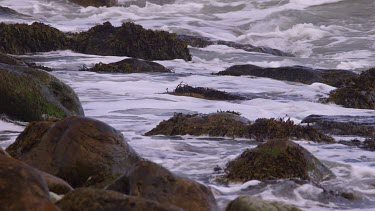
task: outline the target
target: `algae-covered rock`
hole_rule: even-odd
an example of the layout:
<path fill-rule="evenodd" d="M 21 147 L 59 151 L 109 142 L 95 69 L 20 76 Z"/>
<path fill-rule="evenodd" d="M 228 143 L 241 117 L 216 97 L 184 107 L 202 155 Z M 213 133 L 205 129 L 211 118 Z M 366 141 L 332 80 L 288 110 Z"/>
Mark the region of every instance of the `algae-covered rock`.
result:
<path fill-rule="evenodd" d="M 333 69 L 314 69 L 306 67 L 300 66 L 283 67 L 271 68 L 266 68 L 248 64 L 244 65 L 235 65 L 230 67 L 223 71 L 221 71 L 216 75 L 229 75 L 234 76 L 249 75 L 259 77 L 263 77 L 286 81 L 297 82 L 307 84 L 311 84 L 317 82 L 326 84 L 337 87 L 342 86 L 345 82 L 347 80 L 353 77 L 356 77 L 356 74 L 350 71 L 345 70 Z"/>
<path fill-rule="evenodd" d="M 118 5 L 118 0 L 69 0 L 69 1 L 79 5 L 82 6 L 86 7 L 91 6 L 98 7 L 105 6 L 109 7 Z"/>
<path fill-rule="evenodd" d="M 354 77 L 347 81 L 343 87 L 337 89 L 332 91 L 329 96 L 328 101 L 350 108 L 371 109 L 375 109 L 375 68 L 362 72 L 358 77 Z"/>
<path fill-rule="evenodd" d="M 118 62 L 111 63 L 107 64 L 99 63 L 90 68 L 82 69 L 80 70 L 87 71 L 97 72 L 108 73 L 135 73 L 156 72 L 161 72 L 170 73 L 171 71 L 163 66 L 155 62 L 147 61 L 139 59 L 129 58 L 130 59 L 125 59 Z"/>
<path fill-rule="evenodd" d="M 282 139 L 272 139 L 254 149 L 247 149 L 238 157 L 227 163 L 225 170 L 225 174 L 222 179 L 224 181 L 228 181 L 245 182 L 251 180 L 284 179 L 297 178 L 307 180 L 317 183 L 334 177 L 333 173 L 308 151 L 296 143 Z"/>
<path fill-rule="evenodd" d="M 87 118 L 74 116 L 58 121 L 48 121 L 36 122 L 29 124 L 26 128 L 17 138 L 15 142 L 6 149 L 9 154 L 15 158 L 23 161 L 41 170 L 63 179 L 74 187 L 87 186 L 92 186 L 103 187 L 123 173 L 135 162 L 140 159 L 137 153 L 126 143 L 122 134 L 103 122 Z"/>
<path fill-rule="evenodd" d="M 0 64 L 0 95 L 1 99 L 0 104 L 0 113 L 2 113 L 13 119 L 25 121 L 31 121 L 40 120 L 51 117 L 61 118 L 72 115 L 84 115 L 83 109 L 77 96 L 73 90 L 67 85 L 45 71 L 21 66 L 13 66 Z"/>
<path fill-rule="evenodd" d="M 164 31 L 159 31 L 147 30 L 140 26 L 130 22 L 124 23 L 119 27 L 112 26 L 109 22 L 105 22 L 104 24 L 95 26 L 87 31 L 73 35 L 76 42 L 72 47 L 75 51 L 88 54 L 121 56 L 126 56 L 145 59 L 148 60 L 163 60 L 178 59 L 191 60 L 191 56 L 185 42 L 178 39 L 176 34 L 174 34 Z"/>
<path fill-rule="evenodd" d="M 61 50 L 68 49 L 72 41 L 62 32 L 52 27 L 42 23 L 35 22 L 31 25 L 25 24 L 12 24 L 0 23 L 0 51 L 4 53 L 17 54 L 24 54 L 32 52 L 46 52 L 56 50 Z"/>
<path fill-rule="evenodd" d="M 187 85 L 189 84 L 184 84 L 180 83 L 173 91 L 174 92 L 168 92 L 168 94 L 170 94 L 180 96 L 188 96 L 192 97 L 205 99 L 210 100 L 244 100 L 247 99 L 241 96 L 221 91 L 209 88 L 199 87 L 194 87 Z"/>
<path fill-rule="evenodd" d="M 273 201 L 268 201 L 257 198 L 255 198 L 251 196 L 239 196 L 234 200 L 230 202 L 226 208 L 226 211 L 301 211 L 299 208 L 279 202 Z"/>
<path fill-rule="evenodd" d="M 107 190 L 103 190 L 91 188 L 79 188 L 66 195 L 59 201 L 56 204 L 60 209 L 66 211 L 70 210 L 72 211 L 91 210 L 114 211 L 126 210 L 137 211 L 151 210 L 160 211 L 183 211 L 180 209 L 160 204 L 154 201 L 148 200 L 143 198 L 125 195 L 114 191 Z"/>
<path fill-rule="evenodd" d="M 169 204 L 183 209 L 187 211 L 204 211 L 217 210 L 216 201 L 210 189 L 206 186 L 189 179 L 175 175 L 166 169 L 159 165 L 150 161 L 140 161 L 129 169 L 126 173 L 105 189 L 121 192 L 128 195 L 140 197 L 158 202 L 162 204 Z"/>

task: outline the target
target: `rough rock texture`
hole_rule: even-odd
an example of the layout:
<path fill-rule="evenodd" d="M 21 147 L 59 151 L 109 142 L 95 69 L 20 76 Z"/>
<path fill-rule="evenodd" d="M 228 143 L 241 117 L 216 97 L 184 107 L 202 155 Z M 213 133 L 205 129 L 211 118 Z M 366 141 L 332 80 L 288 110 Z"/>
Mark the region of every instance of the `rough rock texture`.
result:
<path fill-rule="evenodd" d="M 332 91 L 328 99 L 328 102 L 332 102 L 349 108 L 370 109 L 375 109 L 375 68 L 362 72 L 358 77 L 354 77 L 347 81 L 344 86 Z"/>
<path fill-rule="evenodd" d="M 300 66 L 283 67 L 273 68 L 265 68 L 253 65 L 247 64 L 245 65 L 234 65 L 223 71 L 221 71 L 216 75 L 230 75 L 234 76 L 249 75 L 259 77 L 263 77 L 294 82 L 298 82 L 306 84 L 311 84 L 317 82 L 326 84 L 337 87 L 341 86 L 349 79 L 357 76 L 358 75 L 350 71 L 345 70 L 333 69 L 330 70 L 316 69 Z"/>
<path fill-rule="evenodd" d="M 97 72 L 110 73 L 134 73 L 155 72 L 161 72 L 170 73 L 171 71 L 163 66 L 155 62 L 147 61 L 139 59 L 129 58 L 130 59 L 125 59 L 118 62 L 111 63 L 107 64 L 99 63 L 90 68 L 82 69 L 80 70 L 87 71 Z"/>
<path fill-rule="evenodd" d="M 217 207 L 215 199 L 209 188 L 201 184 L 186 178 L 177 176 L 159 165 L 149 161 L 140 161 L 135 165 L 124 175 L 118 179 L 112 184 L 107 187 L 106 189 L 120 192 L 128 195 L 140 197 L 156 201 L 162 204 L 168 204 L 173 205 L 187 211 L 202 211 L 217 210 Z"/>
<path fill-rule="evenodd" d="M 65 194 L 71 191 L 73 191 L 73 188 L 65 181 L 60 178 L 59 178 L 47 173 L 36 169 L 42 176 L 45 180 L 47 184 L 49 191 L 60 195 L 63 194 Z"/>
<path fill-rule="evenodd" d="M 98 7 L 105 6 L 109 7 L 118 5 L 118 0 L 69 0 L 69 1 L 79 5 L 82 6 L 86 7 L 91 6 Z"/>
<path fill-rule="evenodd" d="M 129 22 L 123 23 L 121 27 L 114 27 L 109 22 L 105 22 L 104 24 L 96 26 L 88 30 L 88 31 L 73 35 L 76 42 L 73 46 L 74 50 L 83 53 L 101 55 L 126 56 L 145 59 L 148 60 L 164 60 L 177 59 L 192 60 L 186 43 L 178 39 L 177 35 L 169 33 L 165 31 L 158 31 L 146 30 L 141 26 Z"/>
<path fill-rule="evenodd" d="M 32 52 L 46 52 L 56 50 L 61 50 L 68 49 L 71 43 L 70 39 L 66 37 L 64 33 L 54 28 L 42 23 L 35 22 L 31 25 L 25 24 L 10 24 L 0 23 L 0 51 L 4 53 L 17 54 L 24 54 Z"/>
<path fill-rule="evenodd" d="M 294 142 L 288 141 L 284 139 L 272 139 L 254 149 L 247 149 L 238 157 L 232 161 L 228 162 L 225 170 L 226 174 L 219 180 L 228 181 L 236 181 L 245 182 L 251 180 L 284 179 L 293 178 L 297 178 L 305 180 L 309 180 L 315 183 L 318 183 L 324 180 L 334 177 L 333 173 L 308 151 Z"/>
<path fill-rule="evenodd" d="M 0 158 L 0 210 L 12 210 L 33 211 L 38 210 L 43 211 L 58 210 L 50 200 L 49 195 L 48 189 L 46 183 L 43 178 L 36 170 L 29 166 L 23 163 L 6 156 L 1 155 Z"/>
<path fill-rule="evenodd" d="M 55 122 L 47 121 L 30 123 L 13 144 L 6 149 L 9 154 L 15 158 L 23 161 L 41 170 L 63 179 L 74 187 L 87 186 L 94 186 L 101 187 L 109 183 L 128 169 L 132 164 L 140 159 L 136 152 L 125 142 L 122 134 L 103 122 L 87 118 L 74 116 Z"/>
<path fill-rule="evenodd" d="M 229 203 L 226 209 L 226 211 L 301 211 L 299 208 L 279 202 L 271 201 L 267 201 L 249 196 L 239 196 L 234 200 Z"/>
<path fill-rule="evenodd" d="M 225 45 L 234 48 L 239 49 L 250 52 L 256 52 L 269 54 L 279 56 L 283 56 L 292 57 L 295 56 L 291 54 L 277 49 L 274 49 L 266 47 L 259 47 L 248 44 L 242 44 L 234 42 L 228 41 L 218 40 L 214 40 L 209 38 L 198 36 L 182 35 L 178 35 L 178 38 L 187 42 L 190 46 L 194 47 L 203 48 L 212 45 Z"/>
<path fill-rule="evenodd" d="M 347 116 L 339 115 L 335 116 L 323 115 L 310 115 L 302 120 L 302 123 L 306 123 L 311 124 L 311 126 L 322 132 L 337 135 L 345 135 L 366 136 L 370 136 L 375 135 L 375 116 Z"/>
<path fill-rule="evenodd" d="M 0 113 L 2 113 L 13 119 L 25 121 L 31 121 L 40 120 L 51 117 L 61 118 L 72 115 L 84 115 L 83 109 L 77 96 L 71 88 L 53 76 L 44 71 L 37 69 L 29 68 L 21 66 L 13 66 L 0 64 L 0 99 Z"/>
<path fill-rule="evenodd" d="M 247 99 L 241 96 L 221 91 L 209 88 L 199 87 L 193 87 L 186 84 L 180 84 L 172 91 L 174 92 L 168 92 L 168 94 L 176 95 L 181 96 L 188 96 L 192 97 L 205 99 L 210 100 L 243 100 Z"/>
<path fill-rule="evenodd" d="M 164 211 L 183 211 L 177 208 L 168 206 L 162 205 L 154 201 L 144 199 L 139 197 L 129 196 L 113 191 L 108 190 L 104 190 L 89 188 L 79 188 L 66 195 L 59 201 L 56 204 L 61 210 L 66 211 L 80 211 L 84 210 L 109 211 L 118 211 L 122 210 L 141 211 L 147 210 Z"/>

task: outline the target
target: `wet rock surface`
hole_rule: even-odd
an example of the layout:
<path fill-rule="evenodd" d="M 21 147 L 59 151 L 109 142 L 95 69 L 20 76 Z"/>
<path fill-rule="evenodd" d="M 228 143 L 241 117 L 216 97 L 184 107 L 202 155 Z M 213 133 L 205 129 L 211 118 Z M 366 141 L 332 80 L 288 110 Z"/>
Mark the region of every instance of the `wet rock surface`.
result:
<path fill-rule="evenodd" d="M 146 210 L 165 211 L 183 211 L 177 208 L 160 204 L 154 201 L 144 199 L 144 198 L 137 197 L 125 195 L 114 191 L 89 188 L 79 188 L 66 195 L 59 201 L 55 204 L 62 210 L 97 210 L 116 211 L 123 210 L 142 211 Z"/>
<path fill-rule="evenodd" d="M 375 136 L 371 136 L 373 137 L 366 138 L 366 139 L 362 141 L 357 139 L 353 139 L 348 141 L 346 140 L 342 140 L 338 141 L 338 143 L 349 146 L 353 146 L 366 150 L 371 151 L 375 151 Z"/>
<path fill-rule="evenodd" d="M 138 73 L 155 72 L 159 72 L 170 73 L 171 71 L 163 66 L 155 62 L 147 61 L 139 59 L 129 58 L 130 59 L 125 59 L 118 62 L 111 63 L 107 64 L 99 63 L 90 68 L 84 68 L 80 70 L 84 71 L 88 71 L 104 73 Z"/>
<path fill-rule="evenodd" d="M 19 66 L 22 66 L 27 67 L 26 63 L 23 62 L 23 61 L 16 58 L 12 56 L 5 54 L 1 52 L 0 53 L 0 63 L 3 64 Z"/>
<path fill-rule="evenodd" d="M 26 16 L 26 15 L 19 13 L 16 11 L 10 8 L 6 7 L 0 6 L 0 16 L 11 17 L 15 17 Z"/>
<path fill-rule="evenodd" d="M 254 149 L 247 149 L 238 157 L 227 163 L 225 170 L 225 175 L 218 180 L 227 182 L 231 181 L 240 182 L 245 182 L 251 180 L 288 179 L 293 178 L 297 178 L 310 181 L 314 183 L 317 183 L 334 177 L 333 173 L 308 151 L 296 143 L 282 139 L 272 139 Z"/>
<path fill-rule="evenodd" d="M 140 159 L 137 153 L 125 142 L 122 134 L 106 124 L 99 121 L 87 118 L 74 116 L 58 121 L 50 121 L 36 122 L 29 124 L 12 145 L 9 146 L 6 150 L 11 156 L 46 172 L 63 179 L 74 187 L 89 186 L 103 187 L 126 171 L 135 162 Z"/>
<path fill-rule="evenodd" d="M 161 166 L 150 161 L 140 161 L 129 169 L 127 173 L 119 178 L 114 183 L 109 185 L 106 189 L 120 192 L 128 195 L 140 197 L 147 199 L 156 201 L 162 204 L 166 204 L 173 205 L 187 211 L 202 211 L 217 210 L 216 200 L 208 187 L 189 179 L 177 176 Z"/>
<path fill-rule="evenodd" d="M 107 6 L 107 7 L 114 6 L 118 5 L 118 0 L 68 0 L 71 2 L 85 7 L 92 6 L 96 7 Z"/>
<path fill-rule="evenodd" d="M 375 109 L 375 68 L 362 72 L 358 77 L 354 77 L 346 81 L 346 83 L 341 87 L 331 92 L 328 99 L 328 102 L 332 102 L 336 104 L 341 105 L 348 108 L 371 109 Z"/>
<path fill-rule="evenodd" d="M 239 196 L 234 200 L 229 203 L 226 209 L 226 211 L 302 211 L 298 208 L 290 205 L 287 205 L 281 202 L 271 201 L 267 201 L 249 196 Z"/>
<path fill-rule="evenodd" d="M 235 65 L 230 67 L 223 71 L 218 72 L 217 75 L 225 75 L 238 76 L 247 75 L 259 77 L 263 77 L 286 81 L 297 82 L 306 84 L 310 84 L 318 82 L 321 83 L 336 87 L 342 86 L 347 80 L 357 76 L 358 75 L 350 71 L 345 70 L 333 69 L 314 69 L 306 67 L 300 66 L 283 67 L 271 68 L 266 68 L 248 64 L 244 65 Z"/>

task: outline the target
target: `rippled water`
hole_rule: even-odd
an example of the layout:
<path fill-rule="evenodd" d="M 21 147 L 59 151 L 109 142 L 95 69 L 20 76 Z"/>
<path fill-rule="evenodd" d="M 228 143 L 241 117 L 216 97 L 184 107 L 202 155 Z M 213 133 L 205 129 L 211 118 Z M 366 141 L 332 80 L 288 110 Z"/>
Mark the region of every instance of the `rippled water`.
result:
<path fill-rule="evenodd" d="M 56 69 L 53 74 L 73 87 L 81 99 L 86 115 L 103 121 L 123 132 L 127 140 L 141 155 L 166 167 L 176 173 L 184 175 L 209 185 L 215 190 L 216 196 L 223 209 L 227 202 L 240 194 L 251 194 L 267 199 L 282 201 L 296 205 L 305 210 L 371 210 L 375 209 L 375 153 L 339 144 L 324 145 L 299 141 L 303 146 L 328 165 L 338 178 L 324 183 L 319 187 L 294 181 L 280 181 L 274 184 L 265 184 L 254 180 L 244 184 L 235 184 L 225 187 L 214 182 L 214 166 L 221 166 L 241 153 L 244 149 L 257 146 L 253 141 L 184 136 L 180 137 L 146 137 L 142 135 L 162 121 L 169 118 L 176 112 L 190 113 L 195 112 L 208 113 L 220 110 L 234 110 L 253 121 L 257 118 L 290 117 L 297 123 L 310 114 L 343 115 L 375 115 L 373 110 L 350 109 L 331 104 L 319 104 L 318 99 L 327 95 L 334 87 L 318 83 L 309 85 L 279 81 L 263 78 L 220 76 L 210 75 L 232 65 L 245 63 L 271 67 L 290 65 L 303 65 L 318 68 L 342 68 L 359 72 L 375 65 L 375 4 L 373 0 L 258 0 L 247 1 L 227 0 L 176 0 L 174 4 L 160 5 L 147 3 L 145 7 L 136 6 L 105 8 L 84 8 L 59 0 L 0 0 L 0 5 L 10 7 L 31 17 L 19 18 L 0 17 L 1 21 L 20 22 L 42 21 L 65 31 L 80 31 L 107 20 L 116 26 L 125 21 L 132 21 L 147 28 L 160 29 L 183 34 L 197 35 L 249 44 L 266 46 L 293 53 L 297 57 L 281 57 L 248 52 L 218 45 L 210 46 L 204 49 L 190 48 L 194 60 L 187 62 L 181 60 L 157 61 L 175 72 L 171 74 L 101 74 L 77 71 L 82 64 L 89 65 L 99 62 L 110 63 L 127 57 L 108 57 L 79 54 L 69 51 L 61 51 L 20 56 L 25 59 Z M 194 86 L 204 86 L 253 97 L 253 100 L 228 102 L 213 101 L 163 94 L 167 89 L 171 90 L 182 81 Z M 4 147 L 10 144 L 23 127 L 0 121 L 0 144 Z M 322 189 L 354 193 L 357 199 L 352 201 L 326 194 Z M 337 141 L 349 137 L 336 137 Z"/>

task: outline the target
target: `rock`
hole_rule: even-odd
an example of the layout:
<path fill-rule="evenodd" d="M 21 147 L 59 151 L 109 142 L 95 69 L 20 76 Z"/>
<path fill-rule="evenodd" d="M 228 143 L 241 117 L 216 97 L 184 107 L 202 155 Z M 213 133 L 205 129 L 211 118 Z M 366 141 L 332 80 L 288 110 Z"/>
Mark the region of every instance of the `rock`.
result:
<path fill-rule="evenodd" d="M 130 59 L 125 59 L 118 62 L 111 63 L 107 64 L 99 63 L 94 65 L 93 67 L 85 69 L 81 69 L 81 70 L 86 71 L 98 72 L 109 73 L 134 73 L 155 72 L 161 72 L 170 73 L 171 71 L 163 66 L 155 62 L 147 61 L 139 59 L 138 59 L 128 58 Z"/>
<path fill-rule="evenodd" d="M 357 139 L 350 140 L 348 141 L 344 140 L 340 140 L 338 143 L 349 146 L 355 146 L 362 149 L 371 151 L 375 151 L 375 136 L 374 136 L 367 138 L 363 141 L 361 141 Z"/>
<path fill-rule="evenodd" d="M 134 5 L 140 7 L 144 7 L 146 6 L 146 2 L 158 5 L 172 4 L 175 3 L 175 0 L 129 0 L 131 1 L 127 1 L 122 4 L 123 6 L 128 7 L 132 5 Z"/>
<path fill-rule="evenodd" d="M 229 203 L 226 209 L 226 211 L 301 211 L 299 208 L 279 202 L 273 201 L 267 201 L 249 196 L 239 196 L 234 200 Z"/>
<path fill-rule="evenodd" d="M 218 113 L 206 114 L 181 114 L 183 113 L 176 114 L 170 119 L 166 121 L 162 121 L 158 126 L 145 134 L 146 136 L 157 135 L 165 135 L 169 136 L 178 135 L 193 135 L 195 136 L 206 135 L 218 137 L 237 137 L 244 138 L 248 137 L 248 132 L 247 128 L 249 124 L 249 120 L 240 116 L 240 115 L 236 113 L 224 112 L 216 112 Z"/>
<path fill-rule="evenodd" d="M 114 27 L 108 22 L 103 23 L 105 24 L 95 26 L 87 31 L 73 35 L 76 43 L 72 45 L 74 50 L 81 53 L 101 55 L 126 56 L 150 60 L 164 60 L 177 59 L 192 60 L 186 43 L 178 39 L 176 34 L 169 33 L 165 31 L 157 31 L 147 30 L 140 26 L 130 22 L 124 23 L 119 27 Z"/>
<path fill-rule="evenodd" d="M 91 188 L 79 188 L 66 195 L 59 201 L 55 204 L 63 211 L 86 210 L 93 210 L 118 211 L 122 210 L 141 211 L 147 210 L 164 211 L 183 211 L 177 208 L 163 205 L 158 203 L 154 201 L 144 199 L 139 197 L 129 196 L 113 191 L 107 190 L 103 190 Z"/>
<path fill-rule="evenodd" d="M 310 181 L 314 183 L 318 183 L 325 180 L 330 179 L 334 177 L 333 173 L 308 151 L 296 143 L 282 139 L 272 139 L 254 149 L 247 149 L 237 158 L 227 163 L 224 177 L 218 180 L 226 181 L 247 182 L 245 181 L 254 180 L 283 179 L 297 178 Z"/>
<path fill-rule="evenodd" d="M 195 135 L 193 136 L 207 135 L 215 137 L 247 138 L 259 141 L 263 141 L 276 138 L 284 138 L 303 139 L 316 142 L 335 142 L 333 138 L 322 133 L 311 127 L 306 127 L 294 124 L 294 122 L 290 120 L 274 119 L 267 119 L 261 118 L 252 123 L 247 119 L 242 117 L 238 113 L 227 111 L 208 114 L 176 114 L 169 120 L 160 122 L 158 126 L 145 134 L 146 136 L 157 135 L 165 135 L 169 136 L 178 135 Z"/>
<path fill-rule="evenodd" d="M 25 16 L 27 15 L 24 15 L 10 8 L 6 7 L 4 7 L 0 6 L 0 16 L 10 17 L 14 17 Z"/>
<path fill-rule="evenodd" d="M 64 33 L 50 26 L 46 25 L 42 23 L 35 22 L 31 25 L 25 24 L 10 24 L 0 23 L 0 51 L 4 53 L 15 54 L 24 54 L 34 52 L 45 52 L 57 50 L 67 50 L 71 43 L 70 39 L 66 37 Z"/>
<path fill-rule="evenodd" d="M 69 192 L 73 191 L 73 188 L 65 181 L 59 178 L 45 172 L 38 170 L 37 170 L 42 176 L 45 180 L 47 184 L 49 191 L 60 195 L 65 194 Z"/>
<path fill-rule="evenodd" d="M 182 40 L 187 42 L 190 46 L 199 48 L 203 48 L 212 45 L 225 45 L 236 49 L 240 49 L 249 52 L 256 52 L 269 54 L 279 56 L 295 57 L 292 54 L 278 50 L 279 49 L 274 49 L 266 47 L 259 47 L 248 44 L 242 44 L 234 42 L 228 41 L 219 40 L 215 40 L 205 37 L 198 36 L 184 35 L 178 35 L 178 38 Z"/>
<path fill-rule="evenodd" d="M 128 195 L 140 197 L 158 202 L 162 204 L 168 204 L 173 205 L 187 211 L 202 211 L 217 210 L 217 207 L 215 199 L 210 189 L 206 186 L 186 178 L 177 176 L 159 165 L 149 161 L 140 161 L 129 169 L 126 173 L 106 188 L 108 190 L 114 190 Z"/>
<path fill-rule="evenodd" d="M 329 96 L 328 102 L 332 102 L 343 106 L 348 108 L 371 109 L 375 109 L 375 68 L 362 72 L 358 77 L 354 77 L 347 81 L 344 86 L 332 91 Z"/>
<path fill-rule="evenodd" d="M 337 135 L 343 135 L 366 136 L 371 136 L 375 134 L 375 116 L 353 116 L 337 115 L 333 116 L 325 115 L 310 115 L 302 120 L 302 123 L 306 123 L 311 124 L 311 126 L 318 130 L 324 132 L 322 133 L 327 133 Z"/>
<path fill-rule="evenodd" d="M 17 66 L 4 65 L 0 64 L 0 98 L 2 99 L 0 102 L 0 112 L 8 116 L 9 118 L 24 121 L 30 121 L 41 120 L 50 117 L 62 118 L 67 116 L 76 115 L 84 115 L 83 109 L 77 96 L 73 90 L 70 87 L 53 76 L 44 71 L 36 69 Z"/>
<path fill-rule="evenodd" d="M 47 211 L 58 210 L 51 201 L 49 197 L 48 189 L 46 183 L 43 178 L 36 170 L 29 166 L 23 163 L 6 156 L 0 156 L 0 210 L 15 210 L 32 211 L 36 210 Z"/>
<path fill-rule="evenodd" d="M 69 0 L 69 1 L 84 7 L 92 6 L 97 7 L 105 6 L 109 7 L 118 5 L 118 1 L 116 0 Z"/>
<path fill-rule="evenodd" d="M 350 71 L 345 70 L 333 69 L 328 70 L 318 69 L 314 69 L 306 67 L 300 66 L 285 67 L 271 68 L 265 68 L 253 65 L 248 64 L 244 65 L 234 65 L 223 71 L 221 71 L 216 75 L 229 75 L 234 76 L 249 75 L 259 77 L 263 77 L 286 81 L 297 82 L 307 84 L 317 83 L 322 83 L 337 87 L 342 86 L 345 82 L 347 80 L 353 77 L 356 77 L 356 74 Z"/>
<path fill-rule="evenodd" d="M 245 100 L 246 98 L 241 96 L 221 91 L 209 88 L 199 87 L 194 87 L 187 85 L 189 84 L 184 84 L 180 83 L 173 91 L 174 92 L 168 92 L 168 94 L 170 94 L 180 96 L 188 96 L 192 97 L 205 99 L 210 100 Z"/>
<path fill-rule="evenodd" d="M 10 156 L 1 146 L 0 149 L 0 154 L 1 156 L 5 156 L 10 157 Z"/>
<path fill-rule="evenodd" d="M 74 187 L 91 186 L 102 187 L 121 175 L 135 162 L 140 159 L 137 153 L 126 143 L 122 134 L 103 122 L 84 117 L 72 116 L 59 121 L 50 121 L 36 122 L 29 124 L 23 132 L 18 137 L 15 142 L 6 149 L 11 156 L 48 173 L 63 179 Z"/>
<path fill-rule="evenodd" d="M 5 64 L 18 66 L 22 66 L 27 67 L 27 65 L 21 60 L 15 58 L 6 54 L 0 52 L 0 63 Z"/>

